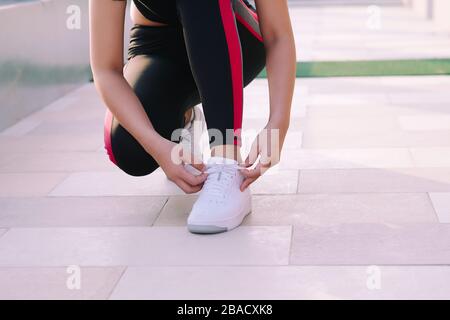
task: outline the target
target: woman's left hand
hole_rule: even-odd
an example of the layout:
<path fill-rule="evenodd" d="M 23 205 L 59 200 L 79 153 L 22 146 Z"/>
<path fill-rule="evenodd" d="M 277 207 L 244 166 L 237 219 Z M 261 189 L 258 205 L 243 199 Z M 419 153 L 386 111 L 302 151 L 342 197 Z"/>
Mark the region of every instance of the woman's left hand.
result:
<path fill-rule="evenodd" d="M 269 169 L 279 163 L 281 151 L 288 128 L 288 121 L 269 121 L 265 127 L 258 135 L 252 144 L 250 152 L 243 165 L 248 169 L 240 169 L 240 171 L 245 178 L 240 187 L 240 190 L 243 191 L 261 176 Z M 251 169 L 247 168 L 256 165 Z"/>

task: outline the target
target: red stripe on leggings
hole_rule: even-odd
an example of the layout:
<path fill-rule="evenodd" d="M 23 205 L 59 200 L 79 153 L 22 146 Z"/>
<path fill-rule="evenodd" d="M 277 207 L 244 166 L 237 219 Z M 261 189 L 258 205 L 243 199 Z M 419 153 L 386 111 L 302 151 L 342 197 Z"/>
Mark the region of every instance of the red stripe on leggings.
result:
<path fill-rule="evenodd" d="M 109 109 L 107 109 L 104 121 L 104 140 L 105 148 L 109 157 L 109 158 L 113 163 L 117 165 L 117 162 L 113 153 L 112 147 L 111 136 L 111 129 L 113 121 L 113 116 Z"/>
<path fill-rule="evenodd" d="M 228 47 L 230 62 L 232 80 L 233 96 L 234 120 L 234 129 L 235 133 L 239 138 L 233 142 L 236 144 L 240 144 L 240 134 L 242 123 L 243 101 L 243 70 L 242 55 L 235 17 L 230 0 L 218 0 L 227 43 Z"/>
<path fill-rule="evenodd" d="M 263 42 L 263 38 L 262 37 L 257 31 L 253 29 L 249 23 L 241 16 L 238 14 L 236 14 L 236 17 L 238 21 L 248 29 L 250 33 L 252 33 L 255 38 L 256 38 L 261 42 Z"/>
<path fill-rule="evenodd" d="M 252 10 L 248 8 L 246 4 L 241 0 L 239 0 L 242 4 L 243 5 L 248 9 L 248 11 L 257 22 L 259 22 L 259 18 L 257 14 L 258 13 L 256 13 Z"/>
<path fill-rule="evenodd" d="M 259 41 L 263 42 L 263 38 L 261 34 L 257 31 L 253 29 L 253 28 L 249 23 L 249 22 L 245 20 L 246 19 L 238 14 L 240 13 L 236 13 L 236 17 L 238 21 L 246 27 Z M 239 0 L 241 3 L 243 7 L 247 8 L 247 11 L 256 22 L 257 23 L 259 24 L 259 18 L 257 14 L 253 10 L 249 9 L 245 3 L 241 0 Z"/>

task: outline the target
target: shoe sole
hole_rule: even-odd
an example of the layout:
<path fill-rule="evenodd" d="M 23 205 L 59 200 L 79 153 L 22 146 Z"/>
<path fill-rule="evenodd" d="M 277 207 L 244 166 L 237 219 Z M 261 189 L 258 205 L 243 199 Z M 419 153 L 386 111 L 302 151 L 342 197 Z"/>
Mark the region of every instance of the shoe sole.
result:
<path fill-rule="evenodd" d="M 195 224 L 188 224 L 187 227 L 190 232 L 196 234 L 215 234 L 230 231 L 241 225 L 246 216 L 250 214 L 252 210 L 250 210 L 245 214 L 239 214 L 236 218 L 232 219 L 227 223 L 226 222 L 226 226 L 209 225 Z"/>
<path fill-rule="evenodd" d="M 190 232 L 196 234 L 213 234 L 222 233 L 227 231 L 229 230 L 225 227 L 220 227 L 212 225 L 195 225 L 189 224 L 187 227 Z"/>

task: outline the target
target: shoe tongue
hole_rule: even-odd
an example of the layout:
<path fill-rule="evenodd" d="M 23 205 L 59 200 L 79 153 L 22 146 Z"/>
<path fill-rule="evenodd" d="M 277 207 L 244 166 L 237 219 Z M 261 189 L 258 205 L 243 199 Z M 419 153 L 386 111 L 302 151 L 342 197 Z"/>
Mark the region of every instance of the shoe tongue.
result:
<path fill-rule="evenodd" d="M 221 157 L 211 157 L 208 161 L 208 165 L 221 164 L 225 164 L 229 165 L 238 164 L 238 162 L 232 159 L 225 158 Z"/>

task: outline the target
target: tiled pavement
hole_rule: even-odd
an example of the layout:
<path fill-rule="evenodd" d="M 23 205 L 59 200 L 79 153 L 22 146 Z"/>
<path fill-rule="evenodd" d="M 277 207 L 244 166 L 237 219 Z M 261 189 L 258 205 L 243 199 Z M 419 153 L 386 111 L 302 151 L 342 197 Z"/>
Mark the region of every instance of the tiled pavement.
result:
<path fill-rule="evenodd" d="M 342 60 L 410 59 L 421 58 L 448 58 L 450 54 L 450 49 L 448 45 L 449 33 L 444 33 L 431 23 L 421 18 L 414 12 L 401 7 L 391 6 L 370 7 L 366 6 L 334 6 L 330 7 L 316 6 L 305 7 L 293 1 L 291 15 L 294 25 L 297 47 L 297 59 L 303 61 Z"/>
<path fill-rule="evenodd" d="M 242 227 L 226 234 L 203 236 L 189 234 L 185 228 L 186 215 L 196 196 L 185 196 L 166 179 L 161 171 L 143 178 L 128 177 L 109 162 L 102 146 L 103 107 L 92 84 L 88 84 L 0 133 L 0 298 L 65 298 L 69 299 L 174 298 L 347 298 L 450 298 L 450 257 L 450 127 L 447 120 L 450 116 L 450 77 L 392 77 L 373 78 L 298 79 L 291 127 L 280 165 L 270 171 L 254 185 L 253 211 Z M 256 80 L 246 91 L 245 128 L 258 129 L 264 125 L 268 106 L 266 80 Z M 70 289 L 68 266 L 79 266 L 81 270 L 81 286 L 79 290 Z M 375 276 L 377 286 L 371 285 Z"/>

